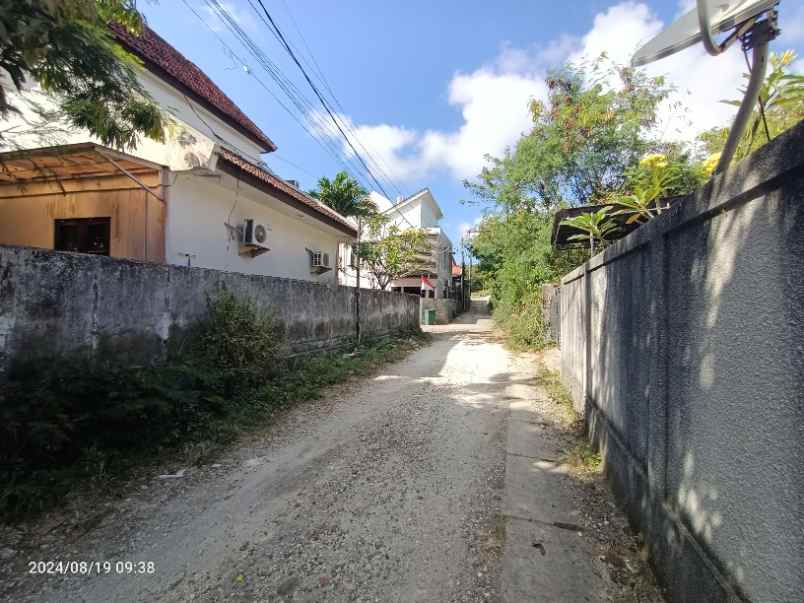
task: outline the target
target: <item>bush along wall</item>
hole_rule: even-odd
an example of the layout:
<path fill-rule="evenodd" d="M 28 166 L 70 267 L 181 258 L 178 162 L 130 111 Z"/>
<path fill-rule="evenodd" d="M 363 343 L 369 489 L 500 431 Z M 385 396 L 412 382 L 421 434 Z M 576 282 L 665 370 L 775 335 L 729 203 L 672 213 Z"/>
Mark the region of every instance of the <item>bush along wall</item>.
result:
<path fill-rule="evenodd" d="M 128 364 L 107 355 L 81 351 L 31 359 L 11 365 L 5 381 L 0 384 L 0 514 L 15 514 L 43 507 L 65 495 L 77 479 L 124 469 L 137 459 L 188 441 L 203 441 L 219 444 L 228 441 L 242 429 L 292 400 L 316 396 L 320 388 L 391 357 L 395 349 L 392 339 L 370 345 L 345 359 L 342 353 L 319 354 L 306 358 L 286 359 L 278 357 L 283 345 L 282 327 L 273 315 L 227 293 L 209 301 L 206 315 L 168 341 L 167 357 L 152 364 Z"/>

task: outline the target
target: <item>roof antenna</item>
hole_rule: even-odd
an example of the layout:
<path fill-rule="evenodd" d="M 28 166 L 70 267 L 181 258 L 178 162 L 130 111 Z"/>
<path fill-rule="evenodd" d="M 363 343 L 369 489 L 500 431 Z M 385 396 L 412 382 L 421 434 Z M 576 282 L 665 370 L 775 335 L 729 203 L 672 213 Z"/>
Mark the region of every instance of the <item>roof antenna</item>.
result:
<path fill-rule="evenodd" d="M 697 0 L 697 7 L 679 18 L 636 52 L 632 60 L 633 67 L 644 65 L 668 56 L 702 41 L 709 55 L 716 56 L 722 53 L 737 40 L 741 42 L 744 53 L 752 49 L 753 60 L 750 69 L 749 82 L 715 171 L 721 173 L 727 169 L 736 151 L 738 144 L 757 102 L 767 67 L 769 42 L 779 35 L 777 6 L 781 0 Z M 715 42 L 714 34 L 730 32 L 722 43 Z"/>

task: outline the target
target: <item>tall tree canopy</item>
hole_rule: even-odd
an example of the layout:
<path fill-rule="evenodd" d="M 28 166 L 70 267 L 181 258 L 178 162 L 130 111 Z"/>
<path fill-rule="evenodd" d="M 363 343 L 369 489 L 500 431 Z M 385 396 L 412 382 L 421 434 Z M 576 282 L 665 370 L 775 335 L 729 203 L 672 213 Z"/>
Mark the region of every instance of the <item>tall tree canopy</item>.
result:
<path fill-rule="evenodd" d="M 319 178 L 317 190 L 310 191 L 310 195 L 318 199 L 323 203 L 344 216 L 352 216 L 367 217 L 377 212 L 377 206 L 369 199 L 367 191 L 353 178 L 343 171 L 337 173 L 333 181 L 325 177 Z"/>
<path fill-rule="evenodd" d="M 0 0 L 0 65 L 19 92 L 28 77 L 37 82 L 45 92 L 55 96 L 59 106 L 59 116 L 72 126 L 86 129 L 105 144 L 123 149 L 135 147 L 141 134 L 159 140 L 163 139 L 163 121 L 159 109 L 147 96 L 137 80 L 135 72 L 136 60 L 116 43 L 108 27 L 111 22 L 119 23 L 135 34 L 142 31 L 143 21 L 134 0 Z M 0 116 L 6 117 L 11 112 L 20 112 L 4 90 L 0 89 Z"/>
<path fill-rule="evenodd" d="M 549 210 L 560 204 L 580 205 L 597 201 L 608 192 L 622 187 L 626 169 L 637 163 L 640 157 L 658 145 L 651 135 L 651 127 L 656 123 L 657 109 L 671 91 L 662 78 L 648 78 L 630 69 L 617 67 L 602 58 L 586 68 L 567 66 L 547 77 L 548 95 L 546 102 L 532 100 L 530 107 L 534 127 L 500 158 L 487 157 L 488 164 L 474 181 L 464 183 L 478 200 L 494 203 L 499 209 L 514 210 L 521 208 Z"/>
<path fill-rule="evenodd" d="M 551 74 L 547 80 L 548 95 L 544 102 L 535 100 L 529 105 L 534 126 L 500 158 L 488 157 L 488 163 L 476 179 L 465 183 L 475 199 L 488 205 L 491 212 L 481 223 L 469 246 L 479 265 L 483 280 L 490 289 L 497 319 L 513 343 L 529 347 L 546 343 L 541 308 L 541 288 L 544 283 L 552 282 L 588 257 L 588 251 L 577 249 L 561 251 L 553 249 L 550 238 L 554 211 L 562 206 L 609 203 L 615 194 L 624 195 L 643 180 L 637 170 L 640 159 L 650 152 L 664 151 L 672 162 L 687 163 L 690 159 L 679 150 L 658 141 L 656 134 L 657 112 L 660 104 L 666 102 L 671 91 L 662 78 L 649 78 L 628 68 L 617 67 L 604 58 L 583 66 L 567 66 Z M 677 170 L 685 179 L 690 170 Z"/>

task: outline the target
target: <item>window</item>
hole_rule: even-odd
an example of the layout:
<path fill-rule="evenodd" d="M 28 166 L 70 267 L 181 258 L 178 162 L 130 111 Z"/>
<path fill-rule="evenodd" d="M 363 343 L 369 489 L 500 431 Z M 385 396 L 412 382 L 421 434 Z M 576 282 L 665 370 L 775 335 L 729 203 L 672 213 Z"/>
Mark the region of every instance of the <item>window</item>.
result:
<path fill-rule="evenodd" d="M 96 218 L 64 219 L 55 220 L 55 243 L 54 247 L 56 250 L 104 255 L 110 255 L 110 217 Z"/>

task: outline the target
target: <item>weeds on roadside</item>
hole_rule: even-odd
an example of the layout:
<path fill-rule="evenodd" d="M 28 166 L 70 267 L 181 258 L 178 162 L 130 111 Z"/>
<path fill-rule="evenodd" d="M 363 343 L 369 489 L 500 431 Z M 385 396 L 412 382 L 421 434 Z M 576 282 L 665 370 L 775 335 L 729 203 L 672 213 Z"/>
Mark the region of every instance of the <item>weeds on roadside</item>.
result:
<path fill-rule="evenodd" d="M 580 436 L 572 446 L 562 452 L 562 461 L 578 469 L 593 473 L 599 471 L 602 465 L 602 459 L 600 454 L 588 440 L 584 436 Z"/>
<path fill-rule="evenodd" d="M 581 418 L 574 408 L 572 399 L 569 393 L 561 382 L 560 375 L 556 372 L 542 368 L 537 375 L 537 381 L 546 391 L 551 400 L 558 405 L 561 410 L 561 417 L 566 427 L 577 430 L 580 426 Z"/>
<path fill-rule="evenodd" d="M 549 397 L 561 410 L 561 418 L 564 425 L 574 436 L 574 443 L 563 451 L 561 457 L 562 462 L 566 463 L 580 470 L 588 472 L 598 472 L 602 465 L 602 459 L 595 447 L 589 442 L 584 431 L 582 419 L 574 408 L 571 396 L 562 383 L 558 373 L 542 368 L 537 375 L 537 381 L 546 391 Z"/>
<path fill-rule="evenodd" d="M 77 488 L 102 489 L 130 474 L 134 468 L 154 463 L 167 454 L 180 455 L 188 465 L 204 463 L 244 431 L 266 425 L 278 410 L 293 402 L 316 398 L 323 388 L 354 375 L 367 374 L 385 362 L 396 360 L 421 343 L 421 333 L 407 333 L 403 336 L 368 343 L 347 353 L 340 351 L 289 360 L 278 358 L 283 341 L 281 327 L 271 316 L 227 293 L 209 303 L 208 315 L 169 343 L 165 360 L 146 366 L 133 366 L 87 353 L 44 358 L 13 367 L 0 389 L 0 517 L 12 518 L 41 511 L 60 501 Z"/>

